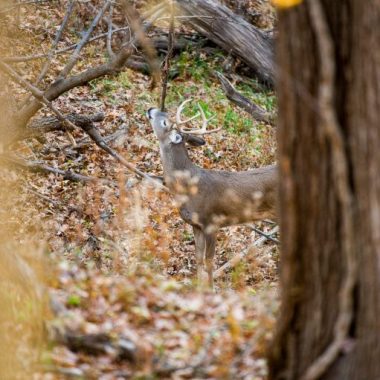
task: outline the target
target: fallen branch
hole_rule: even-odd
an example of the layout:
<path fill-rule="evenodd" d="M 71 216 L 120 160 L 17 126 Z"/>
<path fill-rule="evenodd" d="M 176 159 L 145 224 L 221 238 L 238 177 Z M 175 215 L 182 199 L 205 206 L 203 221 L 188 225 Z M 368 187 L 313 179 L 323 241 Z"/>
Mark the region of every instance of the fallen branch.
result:
<path fill-rule="evenodd" d="M 247 224 L 247 227 L 251 228 L 254 231 L 260 235 L 266 238 L 266 239 L 271 241 L 277 244 L 280 244 L 280 241 L 272 236 L 274 234 L 266 233 L 257 228 L 253 225 Z"/>
<path fill-rule="evenodd" d="M 62 79 L 54 81 L 46 91 L 45 90 L 44 96 L 47 100 L 51 101 L 75 87 L 81 86 L 95 79 L 106 75 L 110 75 L 115 73 L 122 69 L 134 50 L 134 43 L 138 40 L 134 37 L 128 41 L 110 61 L 95 67 L 92 67 L 76 75 Z M 38 100 L 30 103 L 23 108 L 17 118 L 17 127 L 22 128 L 26 125 L 30 119 L 42 106 Z M 165 10 L 164 6 L 160 5 L 155 13 L 150 16 L 150 21 L 146 22 L 143 27 L 145 31 L 150 28 L 155 20 L 160 17 Z"/>
<path fill-rule="evenodd" d="M 8 65 L 5 63 L 0 61 L 0 68 L 16 82 L 26 89 L 30 91 L 35 98 L 40 102 L 48 107 L 57 117 L 61 121 L 65 127 L 66 131 L 68 134 L 70 140 L 74 146 L 77 144 L 69 132 L 71 130 L 75 129 L 76 126 L 61 113 L 50 101 L 46 99 L 43 92 L 34 86 L 24 79 L 15 71 Z"/>
<path fill-rule="evenodd" d="M 61 120 L 54 116 L 48 116 L 50 117 L 45 117 L 34 120 L 29 124 L 25 130 L 25 135 L 19 137 L 21 138 L 27 138 L 41 135 L 50 132 L 60 130 L 64 130 L 65 128 Z M 81 115 L 73 114 L 65 115 L 65 117 L 77 126 L 98 122 L 104 120 L 105 115 L 102 113 L 91 115 Z"/>
<path fill-rule="evenodd" d="M 87 133 L 92 140 L 102 149 L 108 153 L 125 167 L 139 176 L 146 179 L 163 190 L 168 191 L 168 189 L 161 183 L 155 180 L 147 174 L 134 167 L 118 153 L 107 145 L 107 144 L 99 132 L 92 123 L 87 124 L 77 125 L 80 128 Z M 57 115 L 58 119 L 74 130 L 77 126 L 64 116 L 43 96 L 43 93 L 18 75 L 13 69 L 6 64 L 0 61 L 0 67 L 17 82 L 27 89 L 38 99 L 47 106 Z"/>
<path fill-rule="evenodd" d="M 94 355 L 101 354 L 112 354 L 118 360 L 126 360 L 133 363 L 137 361 L 138 348 L 135 343 L 125 337 L 121 337 L 117 339 L 114 339 L 107 334 L 100 333 L 98 334 L 79 334 L 71 332 L 67 332 L 65 335 L 65 343 L 69 348 L 71 350 L 75 352 L 79 351 Z"/>
<path fill-rule="evenodd" d="M 223 265 L 218 269 L 215 271 L 214 275 L 214 279 L 216 279 L 220 277 L 228 270 L 233 268 L 246 256 L 249 251 L 249 249 L 247 250 L 242 252 L 236 255 L 230 260 Z M 252 246 L 254 247 L 258 247 L 262 245 L 266 240 L 268 240 L 266 236 L 262 236 L 254 242 Z M 276 226 L 267 234 L 270 236 L 278 232 L 280 227 Z"/>
<path fill-rule="evenodd" d="M 52 173 L 57 175 L 61 175 L 65 179 L 70 180 L 76 182 L 82 182 L 86 183 L 91 182 L 101 182 L 109 184 L 113 182 L 105 179 L 83 175 L 70 171 L 66 171 L 56 168 L 47 165 L 41 162 L 30 162 L 22 160 L 21 159 L 4 155 L 0 155 L 0 160 L 4 162 L 13 166 L 19 167 L 33 172 L 40 173 Z"/>
<path fill-rule="evenodd" d="M 268 112 L 264 109 L 257 105 L 253 103 L 247 98 L 237 91 L 228 79 L 223 75 L 219 72 L 215 72 L 215 74 L 219 80 L 222 88 L 225 94 L 229 100 L 247 112 L 256 120 L 264 122 L 269 124 L 273 124 L 276 118 L 276 114 Z"/>
<path fill-rule="evenodd" d="M 81 126 L 81 129 L 85 131 L 88 135 L 95 143 L 98 146 L 109 154 L 115 159 L 129 170 L 134 173 L 138 175 L 138 176 L 147 180 L 162 190 L 169 192 L 169 189 L 160 182 L 154 179 L 149 175 L 141 171 L 135 167 L 126 160 L 120 154 L 110 147 L 109 147 L 100 133 L 93 124 Z"/>
<path fill-rule="evenodd" d="M 77 145 L 74 147 L 68 144 L 62 147 L 62 151 L 67 151 L 68 153 L 72 153 L 75 151 L 81 150 L 87 147 L 92 144 L 92 139 L 87 136 L 77 141 Z M 128 128 L 125 124 L 122 124 L 119 128 L 118 130 L 117 130 L 113 133 L 104 137 L 103 136 L 104 141 L 108 144 L 113 141 L 127 134 Z"/>
<path fill-rule="evenodd" d="M 228 53 L 238 57 L 250 67 L 255 70 L 260 80 L 270 85 L 274 84 L 273 42 L 273 41 L 266 33 L 255 27 L 216 0 L 176 0 L 181 10 L 185 15 L 194 16 L 184 21 L 219 46 Z"/>
<path fill-rule="evenodd" d="M 52 199 L 44 194 L 41 193 L 35 190 L 30 187 L 26 187 L 26 190 L 31 193 L 35 195 L 54 206 L 54 207 L 62 209 L 66 208 L 71 212 L 75 212 L 82 216 L 84 210 L 78 207 L 72 206 L 62 202 L 63 201 L 59 201 Z"/>

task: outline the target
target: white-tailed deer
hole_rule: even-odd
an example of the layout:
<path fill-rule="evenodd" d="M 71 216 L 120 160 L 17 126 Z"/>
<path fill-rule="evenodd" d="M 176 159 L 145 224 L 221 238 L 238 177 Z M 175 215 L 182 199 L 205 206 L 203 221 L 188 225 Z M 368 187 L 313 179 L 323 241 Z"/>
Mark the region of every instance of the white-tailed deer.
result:
<path fill-rule="evenodd" d="M 215 251 L 216 237 L 217 230 L 222 227 L 276 217 L 277 182 L 277 167 L 273 165 L 242 172 L 233 172 L 203 169 L 192 162 L 188 155 L 185 143 L 197 146 L 205 143 L 203 139 L 195 136 L 215 132 L 221 129 L 207 130 L 208 121 L 202 109 L 198 104 L 200 113 L 187 120 L 183 121 L 180 114 L 188 100 L 181 104 L 177 111 L 175 124 L 169 121 L 168 114 L 155 108 L 148 109 L 147 114 L 155 134 L 159 141 L 165 183 L 178 200 L 181 218 L 193 227 L 195 242 L 198 280 L 202 281 L 203 266 L 205 261 L 210 286 L 213 287 L 213 260 Z M 181 128 L 180 125 L 185 124 L 199 116 L 203 119 L 202 129 Z"/>

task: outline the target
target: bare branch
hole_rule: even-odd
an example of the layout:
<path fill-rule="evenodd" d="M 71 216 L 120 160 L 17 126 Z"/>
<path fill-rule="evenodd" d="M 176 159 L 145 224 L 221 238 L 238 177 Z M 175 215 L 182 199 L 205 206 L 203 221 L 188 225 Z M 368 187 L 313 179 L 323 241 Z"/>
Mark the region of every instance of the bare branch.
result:
<path fill-rule="evenodd" d="M 75 87 L 86 84 L 92 80 L 105 75 L 113 74 L 123 68 L 127 60 L 133 51 L 133 44 L 136 40 L 133 38 L 118 52 L 112 60 L 107 63 L 100 65 L 96 67 L 92 67 L 77 75 L 72 76 L 65 79 L 57 80 L 45 91 L 45 98 L 51 101 L 55 99 L 65 92 L 66 92 Z M 31 117 L 40 109 L 41 105 L 38 101 L 34 101 L 23 108 L 17 120 L 17 128 L 23 128 L 28 122 Z M 151 16 L 144 26 L 145 31 L 151 27 L 153 23 L 161 14 L 164 10 L 161 5 L 158 11 Z"/>
<path fill-rule="evenodd" d="M 112 0 L 107 0 L 94 19 L 90 26 L 84 34 L 80 43 L 76 46 L 75 50 L 70 58 L 68 62 L 59 75 L 58 80 L 66 78 L 76 63 L 80 56 L 80 53 L 82 49 L 88 41 L 92 32 L 99 22 L 110 5 Z"/>
<path fill-rule="evenodd" d="M 50 101 L 46 99 L 43 92 L 28 82 L 15 72 L 10 66 L 5 63 L 0 61 L 0 68 L 14 80 L 22 86 L 31 92 L 36 99 L 40 102 L 48 107 L 51 111 L 55 113 L 59 120 L 63 122 L 66 128 L 69 137 L 73 145 L 76 145 L 75 141 L 69 132 L 70 129 L 75 129 L 76 126 L 61 113 Z"/>
<path fill-rule="evenodd" d="M 145 24 L 145 29 L 149 28 L 154 21 L 160 19 L 161 14 L 165 11 L 165 3 L 159 3 L 159 4 L 143 14 L 142 18 Z M 47 54 L 37 54 L 30 56 L 23 56 L 3 57 L 1 61 L 8 63 L 12 63 L 27 62 L 33 60 L 45 58 L 49 55 Z M 62 54 L 77 48 L 79 43 L 76 43 L 54 52 L 54 55 Z M 89 43 L 102 38 L 107 37 L 109 32 L 107 31 L 91 38 L 86 42 Z M 112 29 L 112 35 L 116 33 L 122 32 L 130 29 L 130 26 L 120 27 L 121 28 Z M 148 22 L 148 18 L 152 20 L 151 22 Z"/>
<path fill-rule="evenodd" d="M 26 189 L 29 192 L 33 194 L 46 201 L 52 205 L 57 208 L 66 208 L 70 211 L 75 212 L 82 216 L 83 213 L 83 209 L 79 207 L 69 205 L 61 201 L 58 201 L 51 198 L 37 191 L 29 186 L 27 186 Z"/>
<path fill-rule="evenodd" d="M 231 269 L 235 267 L 247 254 L 250 250 L 248 248 L 248 250 L 241 252 L 233 257 L 232 259 L 227 262 L 214 272 L 214 279 L 221 277 L 228 269 Z M 252 246 L 254 247 L 258 247 L 262 245 L 268 239 L 266 236 L 262 236 L 254 242 Z M 271 230 L 269 231 L 267 235 L 271 236 L 278 232 L 280 227 L 276 226 Z"/>
<path fill-rule="evenodd" d="M 112 49 L 112 36 L 113 26 L 112 22 L 113 8 L 113 4 L 110 5 L 110 6 L 108 18 L 108 26 L 107 39 L 106 41 L 108 54 L 111 60 L 112 59 L 115 57 L 115 54 Z"/>
<path fill-rule="evenodd" d="M 169 77 L 170 63 L 173 53 L 173 49 L 175 33 L 174 4 L 173 0 L 171 0 L 170 5 L 170 23 L 168 45 L 168 49 L 164 64 L 162 75 L 162 84 L 161 103 L 160 107 L 162 112 L 165 112 L 165 102 L 167 90 L 167 86 Z"/>
<path fill-rule="evenodd" d="M 33 5 L 42 4 L 50 1 L 48 0 L 32 0 L 28 1 L 22 1 L 18 2 L 14 5 L 2 8 L 0 8 L 0 13 L 5 13 L 10 11 L 21 6 L 29 5 Z"/>
<path fill-rule="evenodd" d="M 263 232 L 263 231 L 257 228 L 253 225 L 249 224 L 247 224 L 247 226 L 260 235 L 273 242 L 276 244 L 280 244 L 280 241 L 272 236 L 271 234 Z"/>
<path fill-rule="evenodd" d="M 51 48 L 46 57 L 46 61 L 34 85 L 37 87 L 41 81 L 42 81 L 49 69 L 52 61 L 52 57 L 55 55 L 55 50 L 68 23 L 70 17 L 73 11 L 75 2 L 71 0 L 67 8 L 66 15 L 65 13 L 64 19 L 57 33 Z M 29 101 L 30 97 L 31 96 L 27 96 L 23 103 L 18 107 L 21 108 Z"/>
<path fill-rule="evenodd" d="M 128 162 L 127 160 L 112 148 L 108 146 L 106 142 L 94 125 L 90 124 L 91 125 L 86 125 L 81 127 L 89 136 L 95 143 L 98 146 L 109 154 L 120 163 L 132 172 L 145 179 L 159 188 L 165 191 L 169 192 L 169 190 L 160 182 L 154 179 L 149 175 L 141 171 Z"/>
<path fill-rule="evenodd" d="M 66 15 L 65 13 L 64 19 L 57 33 L 54 41 L 50 50 L 47 55 L 47 59 L 45 64 L 42 69 L 40 74 L 36 82 L 35 81 L 35 86 L 39 86 L 38 85 L 42 80 L 48 71 L 48 70 L 50 66 L 52 57 L 54 56 L 55 50 L 67 25 L 74 8 L 75 2 L 74 0 L 71 0 L 67 8 Z"/>
<path fill-rule="evenodd" d="M 123 0 L 123 7 L 128 19 L 128 21 L 134 33 L 134 37 L 133 42 L 137 41 L 141 47 L 147 61 L 151 68 L 152 82 L 152 88 L 159 81 L 160 75 L 159 63 L 157 58 L 156 51 L 152 45 L 151 41 L 146 37 L 145 32 L 140 16 L 134 7 L 129 4 L 126 0 Z M 158 18 L 165 10 L 164 8 L 160 8 L 155 14 Z"/>
<path fill-rule="evenodd" d="M 3 62 L 10 63 L 15 63 L 26 62 L 39 59 L 45 58 L 49 55 L 47 54 L 35 54 L 37 55 L 25 56 L 16 56 L 6 57 L 2 58 Z M 75 43 L 66 47 L 61 49 L 54 52 L 54 55 L 58 55 L 66 53 L 74 49 L 79 45 Z M 102 33 L 89 39 L 87 43 L 89 43 L 102 38 L 107 37 L 108 33 L 107 31 L 106 33 Z M 122 32 L 131 29 L 129 28 L 131 27 L 128 26 L 119 28 L 112 30 L 112 35 L 116 33 Z"/>
<path fill-rule="evenodd" d="M 112 183 L 112 181 L 105 179 L 94 177 L 87 176 L 72 172 L 73 171 L 66 171 L 56 168 L 52 167 L 41 162 L 31 162 L 25 161 L 15 157 L 8 156 L 1 154 L 0 156 L 0 160 L 14 166 L 29 170 L 30 171 L 40 173 L 52 173 L 57 175 L 61 175 L 65 179 L 77 182 L 97 182 Z"/>
<path fill-rule="evenodd" d="M 134 167 L 118 153 L 107 145 L 103 138 L 93 124 L 85 124 L 78 126 L 87 133 L 90 137 L 98 146 L 109 154 L 128 169 L 141 177 L 146 179 L 162 189 L 166 190 L 166 187 L 159 182 L 153 179 L 147 174 Z M 57 115 L 58 119 L 73 129 L 77 127 L 57 110 L 50 101 L 47 100 L 43 93 L 18 75 L 13 69 L 6 64 L 0 61 L 0 67 L 17 82 L 27 89 L 40 101 L 53 111 Z"/>

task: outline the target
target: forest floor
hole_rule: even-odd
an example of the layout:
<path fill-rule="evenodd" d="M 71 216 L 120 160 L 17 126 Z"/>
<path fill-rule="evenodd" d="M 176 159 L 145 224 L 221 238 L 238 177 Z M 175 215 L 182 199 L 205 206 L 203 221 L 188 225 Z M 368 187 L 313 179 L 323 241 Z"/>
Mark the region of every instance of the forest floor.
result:
<path fill-rule="evenodd" d="M 218 234 L 215 268 L 219 267 L 239 252 L 248 251 L 246 258 L 238 265 L 216 281 L 216 291 L 199 290 L 194 280 L 195 269 L 194 242 L 191 228 L 181 220 L 171 196 L 138 179 L 95 145 L 79 131 L 73 131 L 73 138 L 84 145 L 80 150 L 73 149 L 64 132 L 50 132 L 42 139 L 23 140 L 13 148 L 17 155 L 27 160 L 42 161 L 53 167 L 108 180 L 91 183 L 72 182 L 54 174 L 33 173 L 9 168 L 1 170 L 9 190 L 4 196 L 7 229 L 12 229 L 25 261 L 33 267 L 43 264 L 39 271 L 43 292 L 48 298 L 49 307 L 43 310 L 44 329 L 48 332 L 34 377 L 46 379 L 74 378 L 85 379 L 265 379 L 267 372 L 265 353 L 271 338 L 278 304 L 277 276 L 279 247 L 268 241 L 261 247 L 253 248 L 252 244 L 258 236 L 249 226 L 238 226 L 222 229 Z M 182 52 L 172 63 L 180 74 L 169 82 L 167 106 L 172 114 L 183 98 L 194 97 L 193 107 L 199 102 L 208 116 L 216 115 L 211 125 L 224 127 L 220 133 L 206 136 L 206 146 L 190 150 L 191 157 L 198 165 L 210 169 L 245 170 L 275 162 L 276 148 L 274 127 L 253 120 L 227 100 L 214 74 L 214 70 L 222 71 L 227 58 L 222 52 L 209 54 L 201 49 Z M 104 137 L 118 133 L 110 145 L 138 168 L 151 174 L 162 175 L 158 144 L 145 115 L 146 109 L 159 103 L 160 87 L 150 91 L 150 77 L 125 68 L 117 76 L 101 78 L 60 97 L 54 104 L 64 113 L 91 114 L 103 112 L 106 118 L 96 125 Z M 270 111 L 275 107 L 274 93 L 250 78 L 236 82 L 236 88 L 253 101 Z M 35 313 L 22 298 L 15 297 L 11 290 L 8 301 L 16 311 L 17 327 L 10 326 L 14 340 L 22 342 L 29 338 L 20 326 Z M 51 12 L 54 6 L 44 5 L 28 20 L 27 14 L 23 26 L 29 34 L 38 35 L 39 21 L 54 13 L 49 21 L 59 25 L 59 12 Z M 103 57 L 90 44 L 78 66 Z M 273 226 L 264 222 L 257 225 L 266 232 Z"/>

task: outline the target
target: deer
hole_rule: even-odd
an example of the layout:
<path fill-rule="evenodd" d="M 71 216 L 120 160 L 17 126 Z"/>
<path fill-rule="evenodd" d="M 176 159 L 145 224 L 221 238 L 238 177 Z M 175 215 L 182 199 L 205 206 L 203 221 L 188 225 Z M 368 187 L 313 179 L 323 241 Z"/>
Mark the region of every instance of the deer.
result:
<path fill-rule="evenodd" d="M 196 255 L 196 261 L 198 284 L 202 284 L 205 263 L 208 279 L 208 286 L 213 289 L 213 263 L 216 246 L 216 234 L 219 228 L 267 219 L 276 219 L 277 179 L 277 165 L 271 165 L 246 171 L 237 172 L 205 169 L 194 164 L 189 156 L 186 145 L 198 146 L 205 145 L 205 140 L 200 136 L 218 132 L 222 128 L 206 129 L 212 118 L 207 119 L 202 108 L 198 103 L 199 112 L 184 121 L 181 115 L 185 106 L 191 99 L 186 99 L 177 109 L 175 122 L 171 122 L 167 113 L 155 108 L 151 108 L 146 112 L 155 135 L 159 142 L 160 154 L 163 170 L 164 183 L 174 195 L 177 202 L 181 218 L 193 228 Z M 184 127 L 191 121 L 200 116 L 202 120 L 202 128 L 197 128 Z"/>

